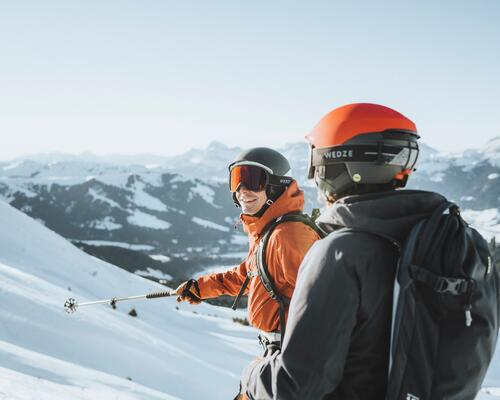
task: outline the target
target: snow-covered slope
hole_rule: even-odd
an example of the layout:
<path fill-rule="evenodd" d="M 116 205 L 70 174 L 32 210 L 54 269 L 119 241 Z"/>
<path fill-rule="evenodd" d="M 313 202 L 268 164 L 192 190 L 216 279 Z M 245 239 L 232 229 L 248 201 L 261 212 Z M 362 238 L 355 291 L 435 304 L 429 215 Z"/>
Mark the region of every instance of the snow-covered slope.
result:
<path fill-rule="evenodd" d="M 82 308 L 72 315 L 65 314 L 63 303 L 70 296 L 81 302 L 111 297 L 147 293 L 165 288 L 85 254 L 61 237 L 7 204 L 0 201 L 0 383 L 0 398 L 13 399 L 193 399 L 218 399 L 231 398 L 237 388 L 240 372 L 259 350 L 255 340 L 255 332 L 232 321 L 233 311 L 203 304 L 199 306 L 177 305 L 174 298 L 119 303 L 116 311 L 106 305 Z M 139 315 L 134 318 L 127 314 L 133 306 Z"/>

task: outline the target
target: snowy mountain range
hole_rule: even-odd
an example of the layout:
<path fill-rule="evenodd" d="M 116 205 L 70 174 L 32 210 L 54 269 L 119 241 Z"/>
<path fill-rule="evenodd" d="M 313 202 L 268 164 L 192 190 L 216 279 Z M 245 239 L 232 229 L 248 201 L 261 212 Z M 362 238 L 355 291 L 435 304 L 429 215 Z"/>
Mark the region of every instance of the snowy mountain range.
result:
<path fill-rule="evenodd" d="M 138 165 L 121 166 L 87 161 L 62 160 L 43 163 L 32 160 L 21 160 L 0 167 L 0 192 L 7 202 L 36 219 L 53 230 L 99 256 L 104 251 L 112 260 L 129 259 L 130 252 L 139 251 L 150 255 L 146 265 L 121 265 L 139 270 L 152 268 L 177 275 L 175 268 L 189 274 L 193 260 L 209 265 L 216 261 L 219 253 L 226 254 L 241 250 L 241 232 L 234 229 L 238 213 L 227 193 L 227 189 L 222 184 L 187 178 L 170 172 L 165 168 L 150 168 Z"/>
<path fill-rule="evenodd" d="M 204 149 L 193 149 L 174 157 L 148 156 L 109 156 L 50 154 L 35 155 L 0 163 L 0 197 L 61 235 L 71 240 L 87 252 L 133 272 L 152 277 L 178 280 L 188 278 L 203 269 L 222 264 L 235 265 L 245 256 L 246 240 L 237 222 L 239 211 L 234 206 L 227 188 L 227 166 L 242 149 L 214 142 Z M 483 148 L 471 150 L 458 154 L 444 154 L 422 144 L 418 170 L 409 181 L 410 188 L 438 191 L 459 204 L 466 219 L 478 228 L 489 240 L 496 236 L 500 241 L 500 136 L 488 142 Z M 292 173 L 306 193 L 307 211 L 319 206 L 313 182 L 306 180 L 308 149 L 306 143 L 290 143 L 279 149 L 291 162 Z"/>
<path fill-rule="evenodd" d="M 479 149 L 468 150 L 458 154 L 441 154 L 429 148 L 424 148 L 423 157 L 420 163 L 418 171 L 411 181 L 411 186 L 420 187 L 430 190 L 440 191 L 461 205 L 463 209 L 470 209 L 479 210 L 500 207 L 500 136 L 490 140 L 486 145 Z"/>

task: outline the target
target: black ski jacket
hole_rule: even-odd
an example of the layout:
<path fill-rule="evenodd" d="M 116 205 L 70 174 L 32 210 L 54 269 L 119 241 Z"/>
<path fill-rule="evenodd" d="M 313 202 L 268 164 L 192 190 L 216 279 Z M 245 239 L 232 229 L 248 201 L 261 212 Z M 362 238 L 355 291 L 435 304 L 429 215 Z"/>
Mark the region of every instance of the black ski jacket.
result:
<path fill-rule="evenodd" d="M 324 229 L 331 233 L 325 238 L 315 243 L 302 262 L 290 307 L 283 349 L 263 359 L 257 360 L 248 367 L 241 378 L 243 391 L 251 400 L 383 400 L 386 392 L 388 372 L 393 294 L 393 286 L 398 257 L 398 248 L 388 240 L 364 231 L 376 231 L 403 242 L 411 229 L 417 221 L 428 216 L 445 198 L 435 193 L 411 190 L 398 190 L 366 195 L 350 196 L 338 201 L 321 215 L 317 222 Z M 340 228 L 350 228 L 354 231 L 344 231 Z"/>

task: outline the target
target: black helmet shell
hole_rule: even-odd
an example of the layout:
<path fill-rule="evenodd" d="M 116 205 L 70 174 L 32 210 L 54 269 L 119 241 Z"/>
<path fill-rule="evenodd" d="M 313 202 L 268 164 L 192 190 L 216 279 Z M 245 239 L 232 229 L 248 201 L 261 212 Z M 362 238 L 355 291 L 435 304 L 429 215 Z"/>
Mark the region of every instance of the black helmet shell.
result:
<path fill-rule="evenodd" d="M 258 164 L 264 167 L 273 175 L 282 176 L 286 175 L 290 169 L 290 165 L 287 159 L 282 154 L 275 150 L 264 147 L 257 147 L 246 150 L 239 154 L 233 162 L 229 166 L 229 171 L 234 165 L 247 164 Z"/>

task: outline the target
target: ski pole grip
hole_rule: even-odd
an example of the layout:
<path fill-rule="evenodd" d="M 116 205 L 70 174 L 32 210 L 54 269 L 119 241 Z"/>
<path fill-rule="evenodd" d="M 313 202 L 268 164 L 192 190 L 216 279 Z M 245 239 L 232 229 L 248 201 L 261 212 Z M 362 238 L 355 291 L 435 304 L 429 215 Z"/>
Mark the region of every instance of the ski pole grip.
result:
<path fill-rule="evenodd" d="M 148 294 L 147 293 L 146 298 L 149 299 L 164 297 L 168 297 L 171 296 L 176 295 L 176 292 L 174 291 L 165 291 L 161 292 L 157 292 Z"/>

